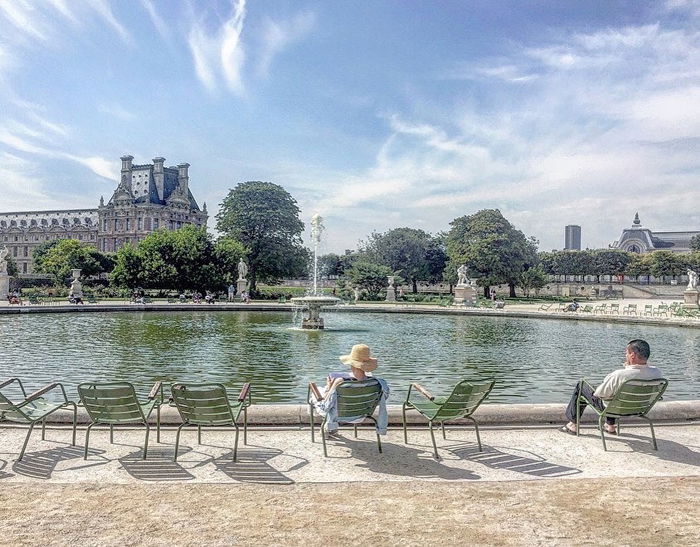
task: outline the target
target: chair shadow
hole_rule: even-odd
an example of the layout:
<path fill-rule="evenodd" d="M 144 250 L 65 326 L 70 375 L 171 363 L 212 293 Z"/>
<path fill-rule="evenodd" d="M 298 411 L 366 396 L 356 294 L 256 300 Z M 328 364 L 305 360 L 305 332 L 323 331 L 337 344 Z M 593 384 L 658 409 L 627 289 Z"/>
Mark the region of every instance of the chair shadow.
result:
<path fill-rule="evenodd" d="M 638 435 L 629 433 L 630 427 L 626 430 L 623 428 L 621 436 L 606 434 L 605 438 L 608 452 L 616 452 L 615 447 L 616 442 L 622 442 L 635 452 L 647 454 L 658 458 L 665 461 L 687 464 L 700 467 L 700 447 L 684 445 L 678 442 L 657 438 L 657 442 L 658 450 L 654 450 L 651 441 L 651 437 L 650 433 Z M 592 436 L 597 437 L 600 444 L 600 449 L 603 450 L 600 434 L 597 430 L 581 430 L 581 436 Z"/>
<path fill-rule="evenodd" d="M 445 480 L 479 480 L 481 476 L 469 470 L 453 468 L 445 465 L 432 457 L 432 452 L 428 455 L 424 449 L 415 449 L 405 445 L 382 442 L 383 453 L 379 453 L 374 432 L 370 432 L 373 438 L 366 440 L 344 437 L 337 439 L 327 440 L 329 457 L 333 459 L 333 446 L 340 444 L 349 447 L 351 451 L 350 458 L 363 461 L 357 466 L 379 474 L 426 479 L 431 478 L 437 478 Z"/>
<path fill-rule="evenodd" d="M 548 477 L 559 478 L 583 473 L 580 469 L 555 464 L 536 454 L 525 450 L 506 447 L 502 450 L 498 447 L 482 445 L 484 450 L 480 452 L 477 445 L 464 446 L 464 442 L 457 445 L 443 446 L 443 450 L 448 451 L 460 459 L 468 460 L 495 469 L 502 469 L 521 473 L 539 478 Z"/>
<path fill-rule="evenodd" d="M 166 446 L 158 445 L 149 447 L 147 455 L 147 459 L 143 459 L 143 449 L 138 449 L 118 460 L 126 472 L 136 479 L 144 481 L 172 481 L 193 480 L 195 477 L 177 462 L 173 460 L 174 451 L 172 447 Z M 181 446 L 178 452 L 179 457 L 191 451 L 189 447 Z"/>
<path fill-rule="evenodd" d="M 296 482 L 284 474 L 301 468 L 309 463 L 307 459 L 288 455 L 284 456 L 297 461 L 283 472 L 270 464 L 269 460 L 284 454 L 282 450 L 258 446 L 247 445 L 243 448 L 239 448 L 236 462 L 233 462 L 233 451 L 228 452 L 212 460 L 217 469 L 236 481 L 249 483 L 290 485 Z"/>
<path fill-rule="evenodd" d="M 7 467 L 8 463 L 6 460 L 0 460 L 0 480 L 14 476 L 15 475 L 11 473 L 7 473 L 7 472 L 3 470 Z"/>
<path fill-rule="evenodd" d="M 82 460 L 84 455 L 84 448 L 79 446 L 68 446 L 35 452 L 25 453 L 23 460 L 14 462 L 12 469 L 17 474 L 39 479 L 50 479 L 56 467 L 60 462 L 74 459 L 78 459 Z M 105 450 L 95 449 L 89 449 L 88 456 L 100 456 L 101 461 L 97 462 L 87 462 L 76 467 L 71 467 L 71 471 L 78 469 L 87 468 L 107 464 L 109 460 L 101 456 Z"/>

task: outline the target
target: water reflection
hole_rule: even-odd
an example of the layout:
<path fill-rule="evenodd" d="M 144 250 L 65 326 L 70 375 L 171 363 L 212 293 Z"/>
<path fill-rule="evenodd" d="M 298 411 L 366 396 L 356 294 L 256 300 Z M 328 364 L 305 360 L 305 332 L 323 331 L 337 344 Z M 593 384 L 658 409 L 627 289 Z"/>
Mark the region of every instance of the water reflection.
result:
<path fill-rule="evenodd" d="M 292 313 L 196 311 L 178 312 L 62 314 L 0 316 L 0 377 L 18 376 L 30 382 L 30 390 L 55 379 L 62 379 L 75 397 L 75 387 L 80 381 L 128 379 L 145 393 L 155 380 L 174 381 L 216 381 L 236 390 L 247 380 L 253 383 L 256 402 L 303 402 L 309 380 L 322 381 L 328 371 L 344 369 L 336 357 L 349 351 L 353 343 L 368 343 L 381 360 L 378 372 L 392 385 L 392 403 L 401 402 L 410 381 L 418 381 L 436 392 L 448 389 L 462 378 L 497 378 L 491 402 L 565 402 L 576 379 L 588 376 L 594 383 L 622 363 L 625 343 L 632 338 L 646 338 L 652 346 L 652 359 L 671 381 L 666 400 L 697 398 L 700 376 L 697 356 L 700 351 L 700 341 L 696 330 L 642 325 L 607 324 L 498 317 L 477 317 L 392 314 L 334 313 L 328 320 L 330 328 L 323 332 L 291 329 Z"/>

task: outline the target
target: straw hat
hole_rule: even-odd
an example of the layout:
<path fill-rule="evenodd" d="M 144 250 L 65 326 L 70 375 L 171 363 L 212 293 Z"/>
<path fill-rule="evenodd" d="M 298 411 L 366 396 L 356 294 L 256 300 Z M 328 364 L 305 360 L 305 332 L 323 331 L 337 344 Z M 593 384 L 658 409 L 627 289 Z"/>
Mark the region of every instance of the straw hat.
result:
<path fill-rule="evenodd" d="M 370 356 L 370 348 L 364 344 L 358 344 L 353 346 L 350 354 L 341 356 L 339 358 L 341 362 L 352 367 L 360 369 L 366 372 L 370 372 L 376 369 L 378 362 L 376 358 Z"/>

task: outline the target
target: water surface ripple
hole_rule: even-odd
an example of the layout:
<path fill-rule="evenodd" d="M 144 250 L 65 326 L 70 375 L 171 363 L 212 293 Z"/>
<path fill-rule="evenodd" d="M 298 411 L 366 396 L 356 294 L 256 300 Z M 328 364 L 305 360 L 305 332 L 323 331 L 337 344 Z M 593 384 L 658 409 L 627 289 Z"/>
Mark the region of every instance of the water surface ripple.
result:
<path fill-rule="evenodd" d="M 376 374 L 386 379 L 392 389 L 391 403 L 400 404 L 411 381 L 418 381 L 436 394 L 465 378 L 494 378 L 498 381 L 489 401 L 513 403 L 566 402 L 576 381 L 583 376 L 596 383 L 622 363 L 626 341 L 642 337 L 652 344 L 652 360 L 671 382 L 665 400 L 697 399 L 700 392 L 700 338 L 697 330 L 634 324 L 614 324 L 501 317 L 344 313 L 326 313 L 326 332 L 311 332 L 292 329 L 292 313 L 194 311 L 178 312 L 0 315 L 0 378 L 18 376 L 27 382 L 31 391 L 53 380 L 62 380 L 73 397 L 77 383 L 92 380 L 129 380 L 144 394 L 157 378 L 165 381 L 220 382 L 236 391 L 246 380 L 253 383 L 254 402 L 304 402 L 309 381 L 323 382 L 328 371 L 344 369 L 336 357 L 349 351 L 353 344 L 366 342 L 381 361 Z"/>

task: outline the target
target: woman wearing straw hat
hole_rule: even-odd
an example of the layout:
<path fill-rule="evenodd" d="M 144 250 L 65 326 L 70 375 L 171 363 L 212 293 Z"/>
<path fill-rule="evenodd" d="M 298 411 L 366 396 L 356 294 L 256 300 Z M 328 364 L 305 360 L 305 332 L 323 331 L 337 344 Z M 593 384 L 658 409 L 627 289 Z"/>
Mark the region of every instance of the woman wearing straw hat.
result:
<path fill-rule="evenodd" d="M 328 375 L 324 397 L 325 400 L 342 382 L 350 380 L 363 381 L 372 375 L 370 373 L 376 369 L 378 365 L 378 360 L 371 356 L 370 348 L 364 344 L 357 344 L 352 347 L 350 354 L 340 356 L 339 359 L 342 363 L 351 367 L 350 372 L 333 372 Z"/>

